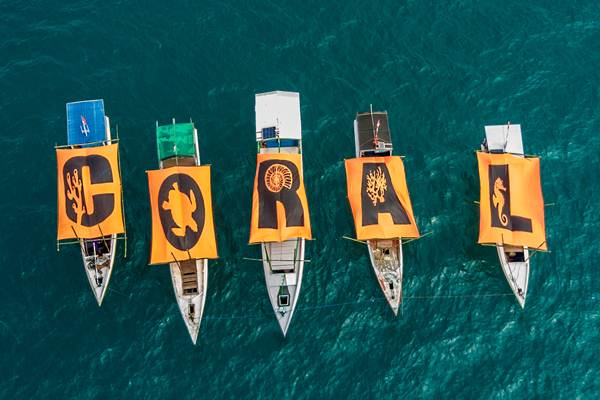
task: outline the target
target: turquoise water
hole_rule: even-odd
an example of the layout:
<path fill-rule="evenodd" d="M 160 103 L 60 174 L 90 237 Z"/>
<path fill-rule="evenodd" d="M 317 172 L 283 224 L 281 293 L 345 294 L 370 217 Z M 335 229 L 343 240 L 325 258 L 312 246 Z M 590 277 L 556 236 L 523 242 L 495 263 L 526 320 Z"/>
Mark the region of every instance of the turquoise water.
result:
<path fill-rule="evenodd" d="M 4 173 L 0 175 L 2 225 L 0 299 L 0 398 L 295 398 L 511 398 L 597 398 L 600 392 L 600 327 L 597 232 L 600 227 L 600 3 L 595 1 L 319 2 L 209 1 L 198 2 L 0 1 L 0 136 Z M 258 256 L 258 247 L 247 246 L 254 165 L 254 93 L 278 89 L 301 92 L 305 177 L 315 241 L 310 243 L 299 305 L 287 338 L 283 339 L 269 305 L 261 266 L 241 258 Z M 104 97 L 108 115 L 119 130 L 129 242 L 127 259 L 119 258 L 103 308 L 97 308 L 74 246 L 55 253 L 56 177 L 53 145 L 66 142 L 65 102 Z M 145 170 L 157 167 L 153 123 L 174 119 L 193 119 L 198 127 L 203 161 L 213 165 L 213 188 L 220 259 L 210 264 L 208 297 L 197 347 L 192 346 L 176 306 L 167 267 L 148 267 L 150 218 Z M 342 159 L 354 155 L 352 121 L 357 111 L 366 111 L 370 103 L 378 110 L 388 110 L 396 153 L 404 155 L 414 209 L 421 231 L 433 234 L 405 247 L 405 299 L 402 316 L 394 319 L 374 278 L 365 249 L 340 237 L 353 232 Z M 534 256 L 526 309 L 522 311 L 510 293 L 493 249 L 476 245 L 478 213 L 472 202 L 479 196 L 474 150 L 483 136 L 483 125 L 509 121 L 522 124 L 526 153 L 541 155 L 545 202 L 557 204 L 545 210 L 550 253 Z"/>

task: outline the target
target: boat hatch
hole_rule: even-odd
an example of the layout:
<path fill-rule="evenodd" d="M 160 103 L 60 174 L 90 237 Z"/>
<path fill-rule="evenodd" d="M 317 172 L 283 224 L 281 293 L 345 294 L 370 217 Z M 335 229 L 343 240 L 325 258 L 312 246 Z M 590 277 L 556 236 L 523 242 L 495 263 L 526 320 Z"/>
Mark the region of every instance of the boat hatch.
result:
<path fill-rule="evenodd" d="M 278 295 L 278 306 L 283 307 L 288 307 L 290 304 L 289 298 L 289 294 L 282 294 Z"/>
<path fill-rule="evenodd" d="M 193 295 L 198 293 L 197 277 L 196 264 L 195 260 L 190 261 L 185 261 L 180 264 L 180 268 L 182 273 L 182 289 L 184 294 L 189 295 Z"/>
<path fill-rule="evenodd" d="M 85 251 L 87 256 L 95 254 L 99 256 L 106 253 L 109 253 L 110 251 L 108 247 L 111 239 L 110 237 L 104 237 L 104 239 L 85 240 Z"/>
<path fill-rule="evenodd" d="M 190 303 L 189 306 L 189 312 L 190 316 L 193 316 L 195 313 L 195 305 L 192 303 Z"/>
<path fill-rule="evenodd" d="M 280 286 L 280 288 L 277 299 L 279 308 L 280 307 L 289 307 L 290 305 L 290 296 L 289 291 L 287 286 Z"/>

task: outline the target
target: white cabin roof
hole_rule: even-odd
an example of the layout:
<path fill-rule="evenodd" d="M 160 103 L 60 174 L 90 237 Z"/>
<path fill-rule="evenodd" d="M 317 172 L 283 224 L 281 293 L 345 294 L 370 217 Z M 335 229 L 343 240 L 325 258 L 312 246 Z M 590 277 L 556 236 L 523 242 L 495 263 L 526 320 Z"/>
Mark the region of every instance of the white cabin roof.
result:
<path fill-rule="evenodd" d="M 295 92 L 275 91 L 272 92 L 255 94 L 256 135 L 257 140 L 262 139 L 262 129 L 274 127 L 279 130 L 279 137 L 283 139 L 301 139 L 301 123 L 299 93 Z"/>
<path fill-rule="evenodd" d="M 509 153 L 524 155 L 521 131 L 521 126 L 518 124 L 511 124 L 509 125 L 505 125 L 485 126 L 485 130 L 488 148 L 490 151 L 499 150 Z"/>

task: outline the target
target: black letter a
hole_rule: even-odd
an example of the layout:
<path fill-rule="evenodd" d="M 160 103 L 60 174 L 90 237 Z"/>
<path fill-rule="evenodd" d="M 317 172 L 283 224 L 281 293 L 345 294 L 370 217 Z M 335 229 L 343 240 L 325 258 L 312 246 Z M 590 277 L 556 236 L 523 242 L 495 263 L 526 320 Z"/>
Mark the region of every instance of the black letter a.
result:
<path fill-rule="evenodd" d="M 382 213 L 390 213 L 394 224 L 410 224 L 410 221 L 405 210 L 397 196 L 388 170 L 386 164 L 382 163 L 369 163 L 363 165 L 361 198 L 362 208 L 362 222 L 363 226 L 378 224 L 378 216 Z"/>

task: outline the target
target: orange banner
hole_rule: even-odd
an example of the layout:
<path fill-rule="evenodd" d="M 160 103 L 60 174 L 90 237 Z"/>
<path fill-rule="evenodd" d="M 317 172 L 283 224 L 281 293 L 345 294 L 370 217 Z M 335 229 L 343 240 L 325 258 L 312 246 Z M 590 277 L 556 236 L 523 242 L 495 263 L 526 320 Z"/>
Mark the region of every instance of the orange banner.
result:
<path fill-rule="evenodd" d="M 152 220 L 152 236 L 150 264 L 161 264 L 191 259 L 218 258 L 215 235 L 211 195 L 210 166 L 197 166 L 183 167 L 177 166 L 159 170 L 147 171 L 149 186 Z"/>
<path fill-rule="evenodd" d="M 291 238 L 299 238 L 312 239 L 308 205 L 303 180 L 302 164 L 301 155 L 295 154 L 272 153 L 274 154 L 258 154 L 253 196 L 250 236 L 249 243 L 270 242 L 281 242 Z"/>
<path fill-rule="evenodd" d="M 544 206 L 540 177 L 540 158 L 526 158 L 508 154 L 493 154 L 481 152 L 477 152 L 480 183 L 480 224 L 479 243 L 496 244 L 508 244 L 518 246 L 525 246 L 542 250 L 547 250 L 545 233 Z"/>
<path fill-rule="evenodd" d="M 57 236 L 58 240 L 78 238 L 88 239 L 115 234 L 124 233 L 124 227 L 122 209 L 121 183 L 118 158 L 118 143 L 112 145 L 71 149 L 56 149 L 58 182 L 58 223 Z"/>
<path fill-rule="evenodd" d="M 361 240 L 403 238 L 414 238 L 419 237 L 419 233 L 414 216 L 407 186 L 403 163 L 401 158 L 397 156 L 387 156 L 383 157 L 364 157 L 345 160 L 347 180 L 347 192 L 354 219 L 357 238 Z"/>

